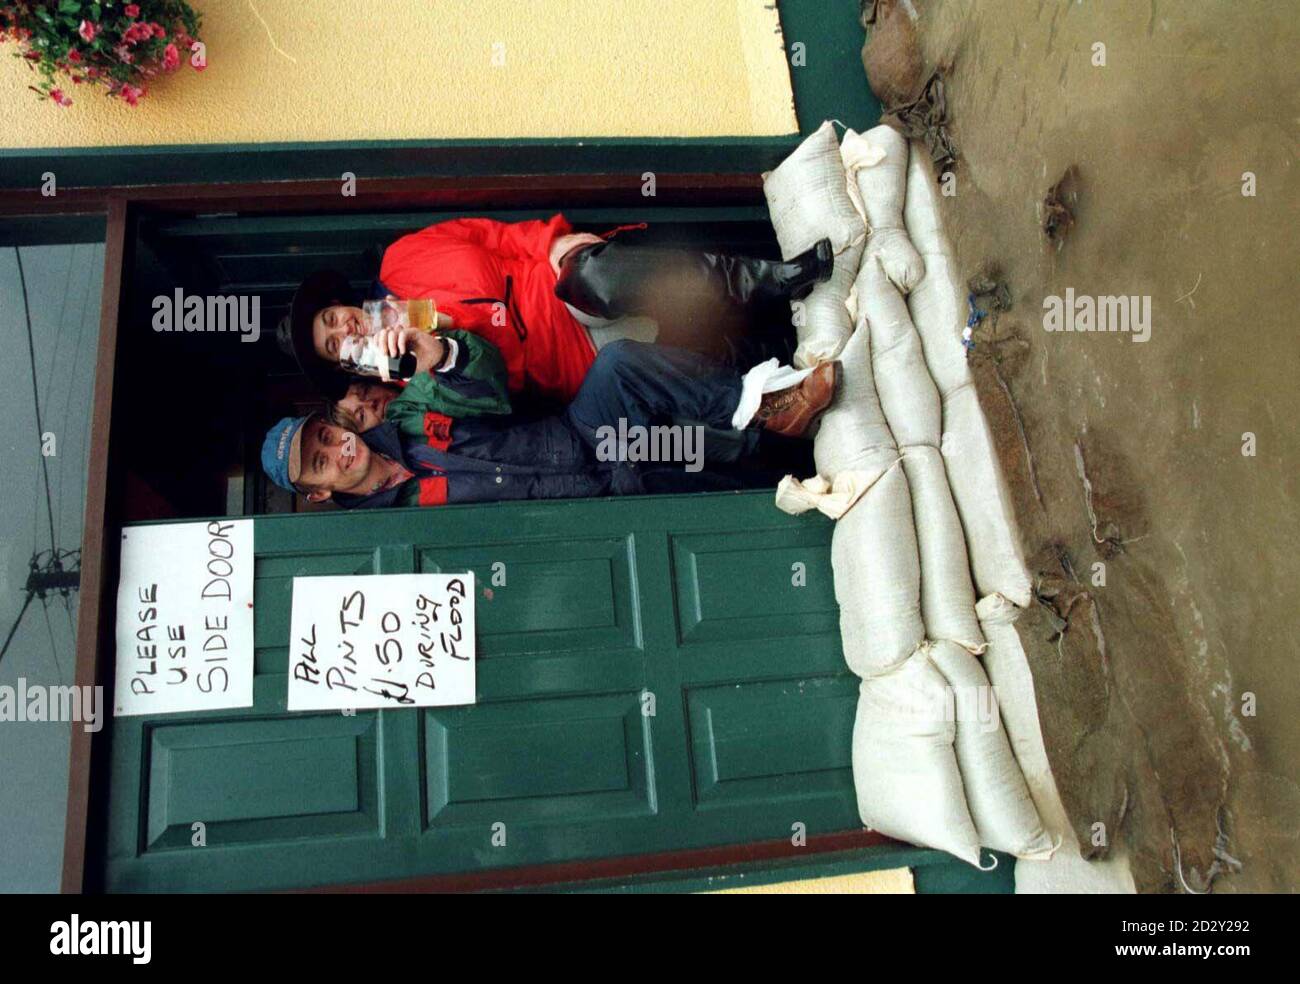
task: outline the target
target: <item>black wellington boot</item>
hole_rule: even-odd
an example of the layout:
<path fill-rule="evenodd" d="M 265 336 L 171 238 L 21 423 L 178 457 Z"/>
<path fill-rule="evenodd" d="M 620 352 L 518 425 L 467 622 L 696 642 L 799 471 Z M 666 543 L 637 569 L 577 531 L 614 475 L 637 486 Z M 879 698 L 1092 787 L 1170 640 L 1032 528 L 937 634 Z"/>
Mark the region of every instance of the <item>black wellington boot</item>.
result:
<path fill-rule="evenodd" d="M 589 315 L 612 319 L 630 315 L 647 315 L 659 321 L 661 327 L 681 331 L 728 317 L 728 309 L 762 310 L 776 302 L 803 299 L 817 283 L 829 280 L 833 267 L 833 251 L 829 240 L 821 240 L 811 249 L 789 261 L 775 261 L 735 255 L 641 246 L 610 242 L 574 249 L 563 259 L 555 294 L 562 300 Z"/>
<path fill-rule="evenodd" d="M 819 283 L 828 280 L 832 274 L 834 258 L 830 239 L 822 239 L 808 250 L 789 261 L 775 261 L 723 254 L 702 254 L 705 259 L 722 279 L 728 298 L 734 303 L 745 306 L 762 305 L 784 300 L 801 300 Z"/>

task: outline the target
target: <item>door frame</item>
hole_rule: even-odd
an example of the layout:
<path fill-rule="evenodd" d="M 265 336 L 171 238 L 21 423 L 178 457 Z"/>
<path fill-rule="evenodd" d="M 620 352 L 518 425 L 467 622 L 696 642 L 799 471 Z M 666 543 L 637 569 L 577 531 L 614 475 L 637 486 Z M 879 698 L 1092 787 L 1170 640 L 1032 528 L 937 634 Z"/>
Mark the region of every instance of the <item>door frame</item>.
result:
<path fill-rule="evenodd" d="M 104 685 L 112 671 L 115 603 L 110 590 L 116 582 L 118 558 L 108 545 L 116 543 L 121 524 L 121 471 L 113 451 L 114 391 L 119 341 L 119 322 L 128 289 L 138 218 L 150 214 L 349 212 L 448 208 L 501 207 L 563 208 L 567 205 L 644 207 L 639 174 L 590 174 L 357 181 L 355 197 L 343 198 L 335 182 L 312 181 L 84 189 L 61 192 L 53 201 L 35 193 L 0 191 L 0 216 L 30 216 L 38 224 L 51 213 L 106 215 L 104 275 L 90 427 L 92 454 L 88 463 L 75 665 L 76 686 Z M 576 883 L 599 879 L 642 877 L 666 872 L 759 863 L 800 856 L 852 850 L 860 852 L 892 842 L 870 831 L 854 831 L 811 838 L 802 848 L 780 841 L 529 867 L 456 876 L 438 876 L 355 884 L 329 889 L 354 892 L 415 891 L 473 891 Z M 107 730 L 94 734 L 72 729 L 61 891 L 74 894 L 96 886 L 97 876 L 89 868 L 107 808 Z M 655 204 L 755 204 L 763 202 L 759 175 L 750 172 L 660 175 Z"/>

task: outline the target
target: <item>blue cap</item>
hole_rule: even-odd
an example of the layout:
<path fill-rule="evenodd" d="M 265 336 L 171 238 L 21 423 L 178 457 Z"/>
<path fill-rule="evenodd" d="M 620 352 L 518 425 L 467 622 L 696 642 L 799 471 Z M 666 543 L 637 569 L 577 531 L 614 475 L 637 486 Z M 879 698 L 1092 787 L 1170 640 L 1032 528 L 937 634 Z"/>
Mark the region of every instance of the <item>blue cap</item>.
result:
<path fill-rule="evenodd" d="M 264 471 L 276 484 L 290 492 L 297 491 L 290 476 L 300 474 L 301 430 L 311 416 L 283 418 L 269 430 L 264 441 L 261 458 Z"/>

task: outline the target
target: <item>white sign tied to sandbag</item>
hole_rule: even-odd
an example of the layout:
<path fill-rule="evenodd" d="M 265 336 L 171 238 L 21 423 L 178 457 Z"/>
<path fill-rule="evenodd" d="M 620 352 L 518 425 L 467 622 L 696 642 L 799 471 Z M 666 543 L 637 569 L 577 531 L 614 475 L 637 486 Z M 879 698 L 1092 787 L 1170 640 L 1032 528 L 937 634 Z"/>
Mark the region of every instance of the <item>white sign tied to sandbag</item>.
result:
<path fill-rule="evenodd" d="M 253 582 L 254 533 L 251 519 L 129 527 L 122 532 L 120 576 L 117 602 L 115 715 L 124 716 L 245 707 L 253 706 L 254 636 Z"/>
<path fill-rule="evenodd" d="M 475 585 L 473 573 L 298 577 L 294 578 L 289 661 L 288 711 L 402 708 L 474 704 L 476 696 L 475 657 Z"/>

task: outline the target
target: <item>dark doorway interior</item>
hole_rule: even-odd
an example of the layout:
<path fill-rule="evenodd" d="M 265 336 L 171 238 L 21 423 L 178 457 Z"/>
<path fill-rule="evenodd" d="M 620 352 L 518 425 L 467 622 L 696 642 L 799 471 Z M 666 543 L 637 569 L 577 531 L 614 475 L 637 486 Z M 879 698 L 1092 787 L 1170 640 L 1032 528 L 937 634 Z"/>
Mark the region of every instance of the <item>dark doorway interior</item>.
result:
<path fill-rule="evenodd" d="M 556 209 L 437 211 L 359 214 L 199 215 L 145 214 L 137 224 L 128 300 L 122 322 L 113 445 L 126 464 L 124 521 L 291 512 L 304 507 L 265 481 L 256 461 L 267 424 L 280 415 L 314 404 L 314 394 L 275 342 L 275 326 L 286 311 L 296 284 L 311 270 L 328 265 L 345 271 L 358 289 L 366 289 L 377 274 L 384 247 L 400 236 L 437 221 L 473 214 L 511 221 L 550 216 Z M 603 232 L 628 223 L 649 222 L 637 236 L 647 244 L 692 246 L 772 257 L 780 255 L 763 205 L 704 206 L 563 209 L 578 230 Z M 187 295 L 233 295 L 259 299 L 260 337 L 251 343 L 234 334 L 154 330 L 157 297 L 174 298 L 177 288 Z"/>

